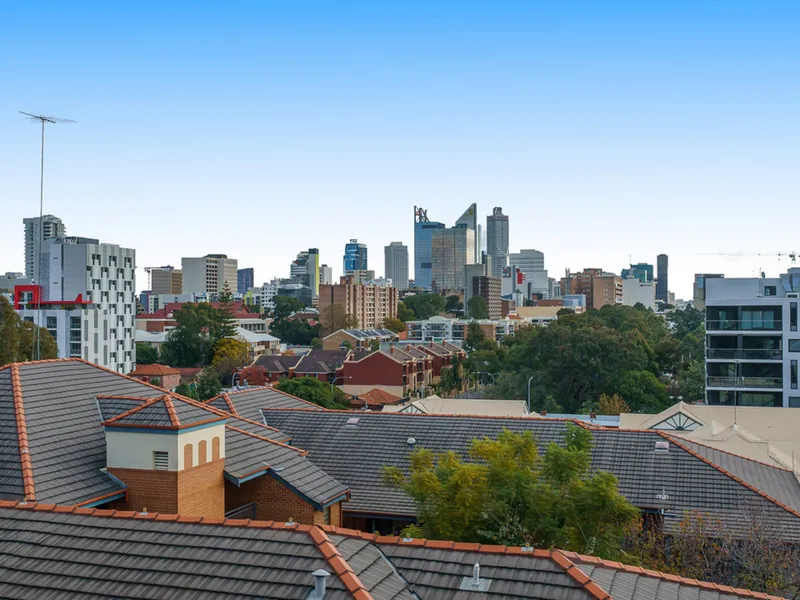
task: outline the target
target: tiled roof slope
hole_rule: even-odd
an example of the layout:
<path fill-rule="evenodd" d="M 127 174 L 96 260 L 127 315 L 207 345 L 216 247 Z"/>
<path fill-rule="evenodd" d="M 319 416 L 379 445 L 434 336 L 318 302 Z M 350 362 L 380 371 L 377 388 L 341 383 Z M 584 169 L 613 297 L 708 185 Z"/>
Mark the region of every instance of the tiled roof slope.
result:
<path fill-rule="evenodd" d="M 267 423 L 294 437 L 293 443 L 309 452 L 309 457 L 326 472 L 351 488 L 352 496 L 345 509 L 350 512 L 372 514 L 415 515 L 414 502 L 401 491 L 387 488 L 382 484 L 382 466 L 393 465 L 408 470 L 408 454 L 415 447 L 425 447 L 436 451 L 451 450 L 465 454 L 472 439 L 483 436 L 494 438 L 505 428 L 515 431 L 529 430 L 536 436 L 541 451 L 552 441 L 562 442 L 566 431 L 566 422 L 556 420 L 438 415 L 418 415 L 292 410 L 264 410 Z M 800 540 L 800 517 L 788 507 L 782 506 L 783 496 L 773 499 L 672 442 L 667 453 L 655 452 L 655 442 L 666 440 L 656 432 L 595 429 L 593 433 L 592 468 L 606 470 L 617 476 L 621 493 L 636 506 L 647 509 L 665 509 L 669 518 L 666 527 L 677 526 L 685 511 L 694 510 L 713 515 L 734 532 L 742 528 L 741 510 L 745 507 L 753 507 L 763 511 L 788 539 Z M 352 448 L 359 448 L 358 459 L 353 459 Z"/>
<path fill-rule="evenodd" d="M 6 597 L 56 598 L 77 596 L 143 598 L 262 598 L 303 599 L 312 597 L 313 572 L 320 568 L 329 572 L 326 599 L 355 598 L 361 600 L 450 600 L 474 598 L 529 598 L 569 600 L 611 600 L 610 588 L 617 589 L 616 599 L 718 600 L 748 598 L 775 599 L 767 595 L 673 576 L 560 551 L 383 537 L 333 527 L 241 520 L 212 519 L 43 505 L 0 502 L 0 595 Z M 631 572 L 638 578 L 677 583 L 672 589 L 665 585 L 650 595 L 651 587 L 640 585 L 645 595 L 631 592 L 618 574 Z M 475 562 L 480 565 L 481 591 L 475 591 L 470 584 Z M 608 570 L 618 571 L 610 581 Z M 585 571 L 598 572 L 596 580 Z"/>
<path fill-rule="evenodd" d="M 308 373 L 319 374 L 332 373 L 341 368 L 344 361 L 350 353 L 350 350 L 321 350 L 317 349 L 311 351 L 302 357 L 295 367 L 295 373 Z"/>
<path fill-rule="evenodd" d="M 120 401 L 136 402 L 136 399 L 113 396 L 98 396 L 98 404 L 106 425 L 113 425 L 178 429 L 208 423 L 217 420 L 224 420 L 224 416 L 201 405 L 186 400 L 179 396 L 173 396 L 168 393 L 163 395 L 141 402 L 122 412 L 109 416 L 113 412 L 125 406 Z"/>
<path fill-rule="evenodd" d="M 0 500 L 18 500 L 24 497 L 20 451 L 16 419 L 13 401 L 13 391 L 11 379 L 11 367 L 0 371 Z"/>
<path fill-rule="evenodd" d="M 301 399 L 281 392 L 270 387 L 259 387 L 226 393 L 237 414 L 256 422 L 262 422 L 261 408 L 301 408 L 323 410 L 319 406 Z M 212 406 L 230 413 L 230 411 L 221 395 L 209 401 Z"/>
<path fill-rule="evenodd" d="M 33 477 L 33 486 L 36 499 L 65 504 L 78 504 L 121 491 L 120 486 L 100 470 L 106 467 L 105 435 L 98 423 L 96 396 L 109 394 L 148 397 L 164 393 L 154 388 L 78 360 L 23 363 L 11 366 L 8 370 L 17 369 L 29 445 Z M 10 406 L 13 411 L 13 391 L 0 385 L 0 414 L 7 414 Z"/>

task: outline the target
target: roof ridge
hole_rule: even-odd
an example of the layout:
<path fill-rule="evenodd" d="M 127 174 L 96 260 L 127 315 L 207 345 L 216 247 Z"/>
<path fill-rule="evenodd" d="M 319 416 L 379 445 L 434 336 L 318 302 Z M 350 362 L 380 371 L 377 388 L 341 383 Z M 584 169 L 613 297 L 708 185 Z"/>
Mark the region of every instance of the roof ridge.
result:
<path fill-rule="evenodd" d="M 572 561 L 563 553 L 558 550 L 554 550 L 552 554 L 552 560 L 566 571 L 564 572 L 582 586 L 590 596 L 598 600 L 612 600 L 612 596 L 585 573 Z"/>
<path fill-rule="evenodd" d="M 161 398 L 165 405 L 170 421 L 173 426 L 180 427 L 181 423 L 178 416 L 171 398 L 168 394 L 164 394 Z"/>
<path fill-rule="evenodd" d="M 372 600 L 373 596 L 360 580 L 353 569 L 342 556 L 338 549 L 323 530 L 318 526 L 313 526 L 308 533 L 318 550 L 325 558 L 325 559 L 351 594 L 356 598 L 363 600 Z"/>
<path fill-rule="evenodd" d="M 147 407 L 151 406 L 159 401 L 163 400 L 163 396 L 157 396 L 148 398 L 140 404 L 109 419 L 103 421 L 102 425 L 112 424 L 135 413 L 140 411 Z M 125 398 L 105 398 L 108 399 L 127 399 Z M 130 400 L 134 398 L 126 398 Z"/>
<path fill-rule="evenodd" d="M 247 431 L 226 423 L 226 427 L 237 432 L 269 443 L 289 449 L 303 456 L 308 456 L 308 451 L 279 442 Z"/>
<path fill-rule="evenodd" d="M 272 385 L 265 385 L 263 386 L 254 386 L 239 390 L 224 392 L 227 395 L 236 395 L 254 391 L 264 389 L 271 390 L 282 395 L 292 398 L 310 406 L 316 407 L 319 410 L 323 411 L 327 410 L 320 406 L 304 399 L 285 392 L 276 388 Z M 207 401 L 210 402 L 222 396 L 223 392 Z"/>
<path fill-rule="evenodd" d="M 227 394 L 220 394 L 220 395 L 210 400 L 203 402 L 177 395 L 178 399 L 197 407 L 202 408 L 220 416 L 228 418 L 231 417 L 253 424 L 257 425 L 266 429 L 285 435 L 290 438 L 292 437 L 278 429 L 242 416 L 235 412 L 225 413 L 227 412 L 210 405 L 209 403 L 218 398 Z"/>
<path fill-rule="evenodd" d="M 35 500 L 35 492 L 34 481 L 30 451 L 21 385 L 21 378 L 18 364 L 11 364 L 11 380 L 13 401 L 16 423 L 19 452 L 20 456 L 23 490 L 25 500 Z"/>
<path fill-rule="evenodd" d="M 559 553 L 573 561 L 577 560 L 577 566 L 584 563 L 655 578 L 700 588 L 708 588 L 709 584 L 718 591 L 724 593 L 729 593 L 743 596 L 773 600 L 785 600 L 781 597 L 721 584 L 712 583 L 669 573 L 626 564 L 608 560 L 597 557 L 564 550 L 558 550 Z"/>
<path fill-rule="evenodd" d="M 677 438 L 679 441 L 692 443 L 741 459 L 778 470 L 790 473 L 794 472 L 789 468 L 771 464 L 726 450 L 705 444 L 694 439 L 680 437 L 667 431 L 655 430 L 657 431 L 661 431 L 662 434 L 671 438 Z M 770 444 L 770 442 L 765 441 L 764 443 Z"/>
<path fill-rule="evenodd" d="M 662 437 L 670 440 L 683 450 L 691 454 L 697 458 L 740 484 L 797 517 L 800 517 L 800 513 L 747 482 L 708 459 L 665 434 L 658 432 Z"/>

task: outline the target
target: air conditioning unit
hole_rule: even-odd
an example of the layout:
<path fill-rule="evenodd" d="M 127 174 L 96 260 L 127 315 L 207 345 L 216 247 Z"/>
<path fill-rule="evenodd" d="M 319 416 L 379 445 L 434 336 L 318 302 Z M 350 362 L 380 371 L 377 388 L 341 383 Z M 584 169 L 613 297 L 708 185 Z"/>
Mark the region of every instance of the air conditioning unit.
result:
<path fill-rule="evenodd" d="M 796 298 L 800 297 L 800 294 L 796 293 L 798 292 L 793 292 L 791 293 L 787 293 L 787 297 L 790 298 Z"/>

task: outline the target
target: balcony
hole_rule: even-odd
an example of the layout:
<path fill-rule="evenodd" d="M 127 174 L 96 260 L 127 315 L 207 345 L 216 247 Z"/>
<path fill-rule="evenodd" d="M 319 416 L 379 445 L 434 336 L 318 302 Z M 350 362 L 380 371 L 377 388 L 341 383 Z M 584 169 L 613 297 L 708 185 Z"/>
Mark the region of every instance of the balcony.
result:
<path fill-rule="evenodd" d="M 707 359 L 737 360 L 770 360 L 779 361 L 783 359 L 782 351 L 778 349 L 737 349 L 709 348 L 707 351 Z"/>
<path fill-rule="evenodd" d="M 729 377 L 711 376 L 707 378 L 707 387 L 712 388 L 755 388 L 780 389 L 783 387 L 782 378 L 778 377 Z"/>
<path fill-rule="evenodd" d="M 763 321 L 755 320 L 707 320 L 706 325 L 707 331 L 780 331 L 782 328 L 782 321 L 768 320 Z"/>

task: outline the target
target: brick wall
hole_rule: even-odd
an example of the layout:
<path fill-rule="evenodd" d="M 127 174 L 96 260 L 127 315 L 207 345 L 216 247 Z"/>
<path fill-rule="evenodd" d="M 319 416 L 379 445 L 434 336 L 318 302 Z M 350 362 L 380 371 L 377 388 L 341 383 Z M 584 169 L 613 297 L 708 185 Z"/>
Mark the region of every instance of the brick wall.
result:
<path fill-rule="evenodd" d="M 148 512 L 154 512 L 172 514 L 178 513 L 178 487 L 177 483 L 178 473 L 174 471 L 115 468 L 108 467 L 108 472 L 123 481 L 128 487 L 126 500 L 116 501 L 110 506 L 115 509 L 142 511 L 146 508 Z"/>
<path fill-rule="evenodd" d="M 204 516 L 214 518 L 224 517 L 225 507 L 224 459 L 218 459 L 189 469 L 185 469 L 177 474 L 177 484 L 178 488 L 177 501 L 178 514 L 192 516 Z"/>
<path fill-rule="evenodd" d="M 296 522 L 303 524 L 315 524 L 315 511 L 313 507 L 293 492 L 268 475 L 263 475 L 244 483 L 239 487 L 229 481 L 225 480 L 225 511 L 227 512 L 252 502 L 256 502 L 256 519 L 286 522 L 291 518 Z"/>

